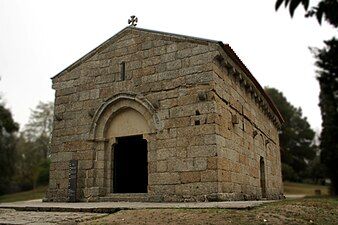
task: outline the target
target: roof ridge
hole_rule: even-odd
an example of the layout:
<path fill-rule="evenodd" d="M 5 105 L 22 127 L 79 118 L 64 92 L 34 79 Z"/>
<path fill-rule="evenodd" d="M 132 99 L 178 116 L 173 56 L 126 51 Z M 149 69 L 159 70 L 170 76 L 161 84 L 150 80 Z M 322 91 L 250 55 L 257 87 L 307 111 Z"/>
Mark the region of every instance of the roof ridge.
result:
<path fill-rule="evenodd" d="M 193 36 L 180 34 L 167 32 L 155 30 L 143 28 L 137 27 L 129 27 L 132 29 L 148 32 L 153 33 L 165 35 L 172 36 L 174 36 L 187 39 L 193 39 L 203 41 L 209 42 L 218 43 L 219 41 L 211 39 L 204 38 Z"/>
<path fill-rule="evenodd" d="M 52 79 L 56 78 L 56 77 L 60 76 L 66 72 L 70 71 L 73 69 L 82 62 L 87 59 L 94 55 L 94 54 L 115 38 L 116 38 L 120 35 L 125 31 L 130 30 L 136 30 L 145 32 L 154 33 L 161 35 L 174 36 L 178 38 L 182 38 L 188 40 L 195 40 L 209 42 L 215 43 L 219 43 L 219 41 L 208 39 L 191 36 L 166 32 L 148 29 L 131 26 L 127 26 L 111 37 L 95 48 L 90 51 L 82 57 L 60 72 L 51 78 Z"/>

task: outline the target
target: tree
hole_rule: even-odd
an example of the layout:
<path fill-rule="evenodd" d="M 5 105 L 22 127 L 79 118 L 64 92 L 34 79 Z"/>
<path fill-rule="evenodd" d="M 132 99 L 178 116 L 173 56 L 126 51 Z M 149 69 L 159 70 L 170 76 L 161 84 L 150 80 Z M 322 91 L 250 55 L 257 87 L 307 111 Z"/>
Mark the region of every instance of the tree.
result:
<path fill-rule="evenodd" d="M 334 165 L 338 158 L 338 140 L 337 136 L 338 130 L 337 124 L 338 110 L 337 106 L 338 104 L 337 92 L 338 80 L 337 76 L 338 60 L 338 50 L 337 52 L 338 40 L 335 38 L 331 38 L 333 39 L 323 42 L 327 45 L 322 49 L 312 49 L 317 60 L 316 64 L 319 69 L 318 74 L 318 79 L 320 86 L 320 94 L 319 98 L 322 117 L 322 128 L 323 128 L 320 139 L 321 143 L 320 145 L 321 151 L 321 161 L 326 166 L 326 170 L 332 182 L 332 188 L 333 194 L 338 194 L 338 167 Z M 301 3 L 307 12 L 305 16 L 309 17 L 316 16 L 319 23 L 321 23 L 323 16 L 327 22 L 337 29 L 338 25 L 338 0 L 322 0 L 314 7 L 308 10 L 309 0 L 276 0 L 276 11 L 284 1 L 285 7 L 289 7 L 291 16 L 293 16 L 295 10 Z"/>
<path fill-rule="evenodd" d="M 316 184 L 320 184 L 325 183 L 325 179 L 327 178 L 327 174 L 328 174 L 326 166 L 322 163 L 321 162 L 320 155 L 316 155 L 316 157 L 310 162 L 309 163 L 309 172 L 308 177 Z"/>
<path fill-rule="evenodd" d="M 29 121 L 26 125 L 18 138 L 17 151 L 17 160 L 15 180 L 21 190 L 26 190 L 34 188 L 39 184 L 44 184 L 48 183 L 49 177 L 49 166 L 50 162 L 48 158 L 49 154 L 51 133 L 52 129 L 53 111 L 53 102 L 44 103 L 40 101 L 36 108 L 31 113 Z"/>
<path fill-rule="evenodd" d="M 301 109 L 295 107 L 287 101 L 283 94 L 276 89 L 267 87 L 266 86 L 265 90 L 275 103 L 282 115 L 286 123 L 283 125 L 279 135 L 280 139 L 282 166 L 283 180 L 300 181 L 305 178 L 307 174 L 306 172 L 308 168 L 308 162 L 314 158 L 316 154 L 316 146 L 314 143 L 315 132 L 311 128 L 306 117 L 303 117 Z"/>
<path fill-rule="evenodd" d="M 302 4 L 304 8 L 307 12 L 305 16 L 308 17 L 316 16 L 317 19 L 320 24 L 322 20 L 323 16 L 326 21 L 335 27 L 338 27 L 338 1 L 336 0 L 322 0 L 315 6 L 310 9 L 309 10 L 309 6 L 310 0 L 277 0 L 275 7 L 277 11 L 284 2 L 285 7 L 289 7 L 289 11 L 292 18 L 297 7 L 301 4 Z"/>
<path fill-rule="evenodd" d="M 29 190 L 36 187 L 39 174 L 38 166 L 43 159 L 41 152 L 36 147 L 34 142 L 28 141 L 24 136 L 22 132 L 18 138 L 16 150 L 17 152 L 17 156 L 15 170 L 15 174 L 13 179 L 15 183 L 16 183 L 20 190 Z"/>
<path fill-rule="evenodd" d="M 32 141 L 30 142 L 35 142 L 36 147 L 39 147 L 41 150 L 45 159 L 48 157 L 50 148 L 50 141 L 52 129 L 53 117 L 53 102 L 49 102 L 45 103 L 40 101 L 36 108 L 36 109 L 32 110 L 30 118 L 27 124 L 24 129 L 24 134 L 27 140 Z"/>
<path fill-rule="evenodd" d="M 14 134 L 18 131 L 19 127 L 17 123 L 15 123 L 12 117 L 10 110 L 6 108 L 3 103 L 0 103 L 0 194 L 4 194 L 7 188 L 10 183 L 12 176 L 14 172 L 15 160 L 15 138 Z"/>
<path fill-rule="evenodd" d="M 313 49 L 316 59 L 317 57 L 316 65 L 319 69 L 317 78 L 320 85 L 320 106 L 322 117 L 322 127 L 323 127 L 320 140 L 321 155 L 321 159 L 328 169 L 328 174 L 331 180 L 334 194 L 338 194 L 338 168 L 337 164 L 338 160 L 338 40 L 334 38 L 328 41 L 325 41 L 326 47 L 323 49 Z"/>

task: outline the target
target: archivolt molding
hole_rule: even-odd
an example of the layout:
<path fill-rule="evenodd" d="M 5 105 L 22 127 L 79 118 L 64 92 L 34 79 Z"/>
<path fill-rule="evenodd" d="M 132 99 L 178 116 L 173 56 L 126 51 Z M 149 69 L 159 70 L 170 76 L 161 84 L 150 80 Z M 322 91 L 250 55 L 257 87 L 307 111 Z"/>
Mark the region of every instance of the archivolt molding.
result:
<path fill-rule="evenodd" d="M 101 140 L 105 139 L 104 133 L 106 128 L 107 123 L 119 112 L 124 109 L 130 108 L 135 110 L 142 114 L 146 120 L 149 126 L 151 133 L 154 133 L 163 129 L 163 124 L 158 116 L 154 107 L 145 97 L 138 95 L 134 93 L 119 93 L 106 100 L 96 111 L 93 117 L 89 135 L 89 140 L 94 141 Z"/>

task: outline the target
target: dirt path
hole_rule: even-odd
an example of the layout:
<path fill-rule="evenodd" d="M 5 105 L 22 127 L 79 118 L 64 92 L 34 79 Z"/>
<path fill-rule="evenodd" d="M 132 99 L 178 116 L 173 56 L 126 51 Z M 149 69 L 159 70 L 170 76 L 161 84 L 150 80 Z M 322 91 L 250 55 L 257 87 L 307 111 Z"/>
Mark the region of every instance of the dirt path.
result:
<path fill-rule="evenodd" d="M 133 224 L 138 225 L 145 224 L 153 225 L 164 224 L 169 225 L 192 224 L 196 225 L 213 224 L 224 224 L 228 225 L 239 224 L 247 225 L 254 224 L 269 224 L 273 225 L 286 224 L 318 224 L 333 225 L 338 224 L 338 199 L 298 199 L 296 200 L 287 200 L 275 203 L 271 203 L 249 210 L 212 209 L 158 209 L 124 210 L 99 219 L 81 223 L 82 225 L 97 224 Z"/>

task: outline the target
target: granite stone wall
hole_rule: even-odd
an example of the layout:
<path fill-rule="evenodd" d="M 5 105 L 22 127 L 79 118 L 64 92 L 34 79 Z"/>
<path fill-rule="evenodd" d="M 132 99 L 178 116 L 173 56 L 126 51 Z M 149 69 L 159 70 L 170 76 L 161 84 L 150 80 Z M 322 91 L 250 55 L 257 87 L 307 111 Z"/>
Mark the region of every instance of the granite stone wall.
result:
<path fill-rule="evenodd" d="M 224 198 L 237 199 L 261 199 L 262 197 L 270 199 L 278 199 L 282 197 L 282 186 L 281 165 L 278 129 L 257 99 L 254 94 L 246 87 L 244 82 L 237 76 L 231 73 L 216 61 L 213 68 L 215 85 L 213 91 L 217 108 L 216 113 L 218 118 L 216 122 L 217 129 L 216 134 L 218 151 L 219 153 L 217 157 L 220 187 L 220 192 L 225 194 Z M 261 179 L 265 181 L 266 196 L 262 196 L 262 190 Z M 263 169 L 266 174 L 261 174 L 261 169 L 260 160 L 262 156 L 264 163 Z"/>

